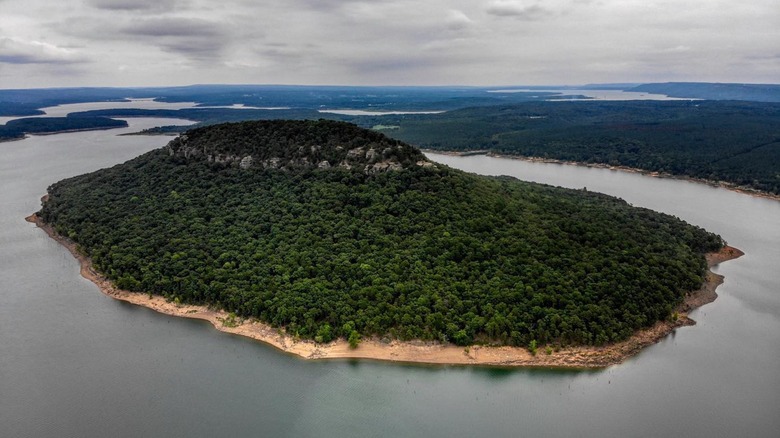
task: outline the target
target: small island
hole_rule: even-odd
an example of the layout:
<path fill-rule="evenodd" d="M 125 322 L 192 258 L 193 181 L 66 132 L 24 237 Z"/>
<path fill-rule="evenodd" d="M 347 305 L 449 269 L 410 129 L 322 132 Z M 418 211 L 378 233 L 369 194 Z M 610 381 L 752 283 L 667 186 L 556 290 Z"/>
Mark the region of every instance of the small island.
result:
<path fill-rule="evenodd" d="M 707 266 L 741 255 L 718 236 L 670 216 L 631 206 L 620 199 L 583 190 L 567 190 L 505 178 L 476 176 L 428 161 L 417 148 L 344 122 L 321 121 L 261 121 L 218 125 L 191 130 L 159 149 L 112 168 L 65 180 L 50 186 L 41 211 L 29 218 L 71 249 L 82 262 L 82 274 L 99 285 L 105 294 L 170 314 L 210 320 L 218 329 L 258 339 L 306 358 L 358 357 L 414 362 L 540 366 L 600 367 L 620 362 L 680 326 L 692 324 L 686 312 L 713 299 L 721 278 L 707 271 Z"/>

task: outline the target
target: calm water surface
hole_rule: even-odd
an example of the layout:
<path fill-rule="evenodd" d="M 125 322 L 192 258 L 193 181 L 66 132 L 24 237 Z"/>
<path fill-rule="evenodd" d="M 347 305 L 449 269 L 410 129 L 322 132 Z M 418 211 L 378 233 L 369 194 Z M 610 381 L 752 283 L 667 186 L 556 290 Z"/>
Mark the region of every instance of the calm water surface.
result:
<path fill-rule="evenodd" d="M 0 146 L 0 437 L 266 436 L 271 437 L 389 436 L 433 437 L 472 436 L 579 436 L 583 437 L 666 436 L 704 437 L 727 436 L 777 437 L 780 430 L 780 225 L 780 203 L 686 182 L 660 179 L 601 169 L 524 162 L 480 156 L 464 158 L 430 154 L 433 159 L 474 172 L 513 175 L 523 179 L 611 193 L 637 205 L 662 210 L 719 233 L 748 255 L 717 268 L 726 278 L 717 301 L 693 313 L 699 325 L 683 329 L 624 364 L 599 371 L 571 371 L 409 366 L 370 362 L 307 362 L 282 354 L 262 344 L 217 332 L 206 323 L 169 317 L 107 298 L 92 284 L 79 276 L 78 265 L 67 251 L 22 218 L 39 208 L 39 199 L 49 184 L 70 176 L 110 166 L 167 143 L 168 137 L 115 136 L 120 133 L 173 123 L 169 120 L 130 119 L 131 128 L 34 137 Z"/>

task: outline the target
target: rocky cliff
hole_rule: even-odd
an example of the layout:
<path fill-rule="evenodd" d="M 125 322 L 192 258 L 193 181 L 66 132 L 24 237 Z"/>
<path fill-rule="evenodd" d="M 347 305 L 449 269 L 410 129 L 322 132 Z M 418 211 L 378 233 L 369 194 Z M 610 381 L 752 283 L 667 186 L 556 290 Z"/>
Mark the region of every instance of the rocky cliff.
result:
<path fill-rule="evenodd" d="M 314 121 L 258 121 L 224 124 L 194 129 L 183 134 L 170 142 L 166 147 L 169 155 L 186 160 L 206 160 L 213 163 L 239 167 L 243 169 L 275 169 L 291 171 L 338 168 L 357 170 L 368 174 L 400 170 L 412 166 L 435 167 L 419 150 L 405 143 L 385 137 L 383 134 L 359 128 L 347 123 L 324 120 Z"/>

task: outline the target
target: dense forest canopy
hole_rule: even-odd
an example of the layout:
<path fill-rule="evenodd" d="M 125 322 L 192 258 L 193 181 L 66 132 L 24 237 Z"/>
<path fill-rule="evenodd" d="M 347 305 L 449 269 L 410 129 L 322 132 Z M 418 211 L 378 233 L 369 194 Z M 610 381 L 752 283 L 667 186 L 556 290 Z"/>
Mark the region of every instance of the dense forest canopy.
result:
<path fill-rule="evenodd" d="M 731 183 L 780 195 L 780 103 L 698 101 L 638 101 L 624 102 L 592 101 L 587 102 L 549 102 L 470 108 L 435 115 L 376 120 L 387 125 L 397 125 L 397 129 L 387 131 L 389 135 L 424 148 L 458 151 L 487 150 L 495 153 L 624 166 Z"/>
<path fill-rule="evenodd" d="M 4 125 L 0 125 L 0 141 L 17 139 L 22 138 L 27 134 L 49 134 L 72 131 L 100 129 L 109 129 L 123 127 L 127 127 L 128 123 L 123 120 L 117 120 L 105 117 L 84 117 L 80 118 L 60 117 L 32 117 L 28 118 L 22 118 L 9 121 Z"/>
<path fill-rule="evenodd" d="M 176 110 L 144 110 L 134 109 L 86 111 L 72 116 L 99 116 L 122 117 L 133 116 L 178 117 L 198 121 L 200 125 L 255 119 L 312 119 L 325 118 L 350 122 L 366 128 L 375 128 L 391 136 L 424 148 L 455 151 L 489 150 L 496 153 L 624 166 L 724 182 L 780 195 L 780 103 L 726 101 L 589 101 L 584 102 L 530 102 L 469 107 L 438 114 L 370 115 L 352 116 L 318 113 L 315 109 L 255 110 L 220 108 L 200 108 Z M 181 132 L 188 127 L 153 128 L 149 133 Z"/>
<path fill-rule="evenodd" d="M 668 317 L 687 291 L 699 288 L 705 268 L 703 253 L 722 247 L 721 238 L 670 216 L 631 206 L 619 199 L 583 190 L 567 190 L 512 179 L 477 176 L 429 162 L 410 146 L 346 123 L 322 120 L 249 122 L 196 129 L 163 148 L 111 168 L 53 183 L 39 217 L 78 243 L 97 268 L 121 288 L 158 294 L 183 302 L 209 304 L 281 327 L 290 334 L 323 342 L 352 335 L 447 341 L 465 345 L 477 342 L 527 346 L 530 342 L 597 345 L 624 339 L 638 329 Z M 351 166 L 299 166 L 300 161 L 340 163 L 351 150 Z M 375 172 L 365 170 L 383 159 L 402 164 Z M 258 165 L 274 158 L 287 159 L 277 166 Z M 250 166 L 241 165 L 245 156 L 257 157 Z M 228 153 L 242 160 L 216 159 Z"/>

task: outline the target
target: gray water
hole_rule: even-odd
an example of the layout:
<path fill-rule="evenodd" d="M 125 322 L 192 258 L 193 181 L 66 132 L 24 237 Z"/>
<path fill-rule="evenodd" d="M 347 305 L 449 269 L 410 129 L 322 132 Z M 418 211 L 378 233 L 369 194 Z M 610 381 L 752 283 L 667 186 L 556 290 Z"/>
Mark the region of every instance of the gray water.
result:
<path fill-rule="evenodd" d="M 170 120 L 130 119 L 131 128 L 36 137 L 0 144 L 0 393 L 0 437 L 210 436 L 327 437 L 335 436 L 488 437 L 521 436 L 641 437 L 660 436 L 709 437 L 743 436 L 776 438 L 780 430 L 780 264 L 780 202 L 751 197 L 704 185 L 607 170 L 525 162 L 479 156 L 462 158 L 430 154 L 437 161 L 480 173 L 511 174 L 524 179 L 607 192 L 639 205 L 665 211 L 719 233 L 748 255 L 716 268 L 727 277 L 717 301 L 694 312 L 698 325 L 685 328 L 623 364 L 598 371 L 577 371 L 413 366 L 362 361 L 307 362 L 246 339 L 218 332 L 206 323 L 165 316 L 104 297 L 92 283 L 80 277 L 78 264 L 66 250 L 22 218 L 39 208 L 39 199 L 48 185 L 60 179 L 115 164 L 167 143 L 168 137 L 115 136 L 151 126 L 172 124 Z"/>
<path fill-rule="evenodd" d="M 69 113 L 93 110 L 112 109 L 125 109 L 129 108 L 140 109 L 164 109 L 175 110 L 187 108 L 195 108 L 196 102 L 159 102 L 149 98 L 143 98 L 141 99 L 127 99 L 127 101 L 121 102 L 112 101 L 66 104 L 40 108 L 45 114 L 33 116 L 16 116 L 0 117 L 0 124 L 5 124 L 9 121 L 29 117 L 66 117 Z"/>

